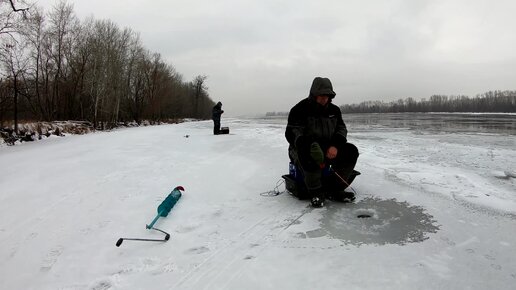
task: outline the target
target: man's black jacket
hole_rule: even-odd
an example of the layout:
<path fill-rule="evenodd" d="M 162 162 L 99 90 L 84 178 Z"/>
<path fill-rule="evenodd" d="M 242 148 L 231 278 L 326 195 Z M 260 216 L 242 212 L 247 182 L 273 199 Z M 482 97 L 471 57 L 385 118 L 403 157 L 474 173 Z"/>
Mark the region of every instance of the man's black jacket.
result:
<path fill-rule="evenodd" d="M 347 142 L 347 130 L 342 118 L 340 108 L 330 102 L 325 106 L 320 105 L 315 101 L 315 97 L 311 94 L 308 98 L 304 99 L 294 106 L 290 111 L 285 136 L 290 145 L 289 150 L 303 151 L 307 149 L 312 142 L 317 142 L 325 150 L 331 146 L 338 147 L 339 144 L 343 144 Z"/>

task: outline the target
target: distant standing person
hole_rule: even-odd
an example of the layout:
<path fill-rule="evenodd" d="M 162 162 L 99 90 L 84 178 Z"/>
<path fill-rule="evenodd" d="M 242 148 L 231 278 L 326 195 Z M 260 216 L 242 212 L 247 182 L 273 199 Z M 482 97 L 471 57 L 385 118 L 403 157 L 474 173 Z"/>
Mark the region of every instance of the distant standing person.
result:
<path fill-rule="evenodd" d="M 222 109 L 222 104 L 220 101 L 213 107 L 212 114 L 212 119 L 214 123 L 214 135 L 216 135 L 220 134 L 220 129 L 221 123 L 220 125 L 221 116 L 224 112 Z"/>

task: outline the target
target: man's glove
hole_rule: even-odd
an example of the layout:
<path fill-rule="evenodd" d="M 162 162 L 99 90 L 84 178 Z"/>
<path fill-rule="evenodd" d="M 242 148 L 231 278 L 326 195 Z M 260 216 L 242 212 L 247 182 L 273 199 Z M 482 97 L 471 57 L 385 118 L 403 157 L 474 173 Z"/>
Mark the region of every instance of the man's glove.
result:
<path fill-rule="evenodd" d="M 310 155 L 312 158 L 319 166 L 324 167 L 324 153 L 321 148 L 319 144 L 317 142 L 313 142 L 310 146 Z"/>

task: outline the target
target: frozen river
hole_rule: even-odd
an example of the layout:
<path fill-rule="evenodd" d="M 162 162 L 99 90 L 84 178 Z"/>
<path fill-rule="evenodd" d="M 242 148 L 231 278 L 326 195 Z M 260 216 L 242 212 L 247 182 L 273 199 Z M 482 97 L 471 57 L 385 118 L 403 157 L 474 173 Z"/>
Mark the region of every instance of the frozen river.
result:
<path fill-rule="evenodd" d="M 348 140 L 358 146 L 360 154 L 356 169 L 362 173 L 353 183 L 358 199 L 352 204 L 329 202 L 324 208 L 316 209 L 284 192 L 275 196 L 261 195 L 271 190 L 288 170 L 287 144 L 284 135 L 286 119 L 251 119 L 223 118 L 222 125 L 230 127 L 231 135 L 212 136 L 212 121 L 134 128 L 47 140 L 0 148 L 0 171 L 0 289 L 386 289 L 513 289 L 516 282 L 516 139 L 513 115 L 487 117 L 483 115 L 394 114 L 390 115 L 343 115 L 349 129 Z M 156 226 L 170 233 L 172 238 L 166 243 L 125 242 L 119 248 L 114 245 L 120 237 L 162 238 L 161 233 L 144 228 L 155 216 L 158 205 L 177 184 L 185 187 L 185 193 L 168 217 L 160 219 Z"/>
<path fill-rule="evenodd" d="M 399 114 L 344 114 L 343 118 L 348 128 L 348 141 L 355 144 L 359 147 L 361 154 L 357 167 L 360 168 L 360 160 L 367 158 L 375 158 L 370 161 L 384 168 L 386 175 L 410 186 L 440 193 L 447 196 L 470 203 L 516 215 L 516 189 L 514 179 L 516 175 L 516 114 L 460 114 L 438 113 L 401 113 Z M 261 120 L 266 123 L 286 124 L 286 117 Z"/>

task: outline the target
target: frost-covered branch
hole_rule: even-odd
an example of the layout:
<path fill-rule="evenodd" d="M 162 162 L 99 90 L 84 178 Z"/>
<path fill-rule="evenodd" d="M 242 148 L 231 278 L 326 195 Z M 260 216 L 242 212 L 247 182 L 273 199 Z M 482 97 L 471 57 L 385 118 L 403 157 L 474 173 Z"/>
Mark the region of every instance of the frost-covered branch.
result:
<path fill-rule="evenodd" d="M 29 9 L 29 7 L 25 8 L 16 8 L 14 2 L 11 0 L 9 0 L 9 1 L 14 12 L 21 12 L 28 11 Z"/>

